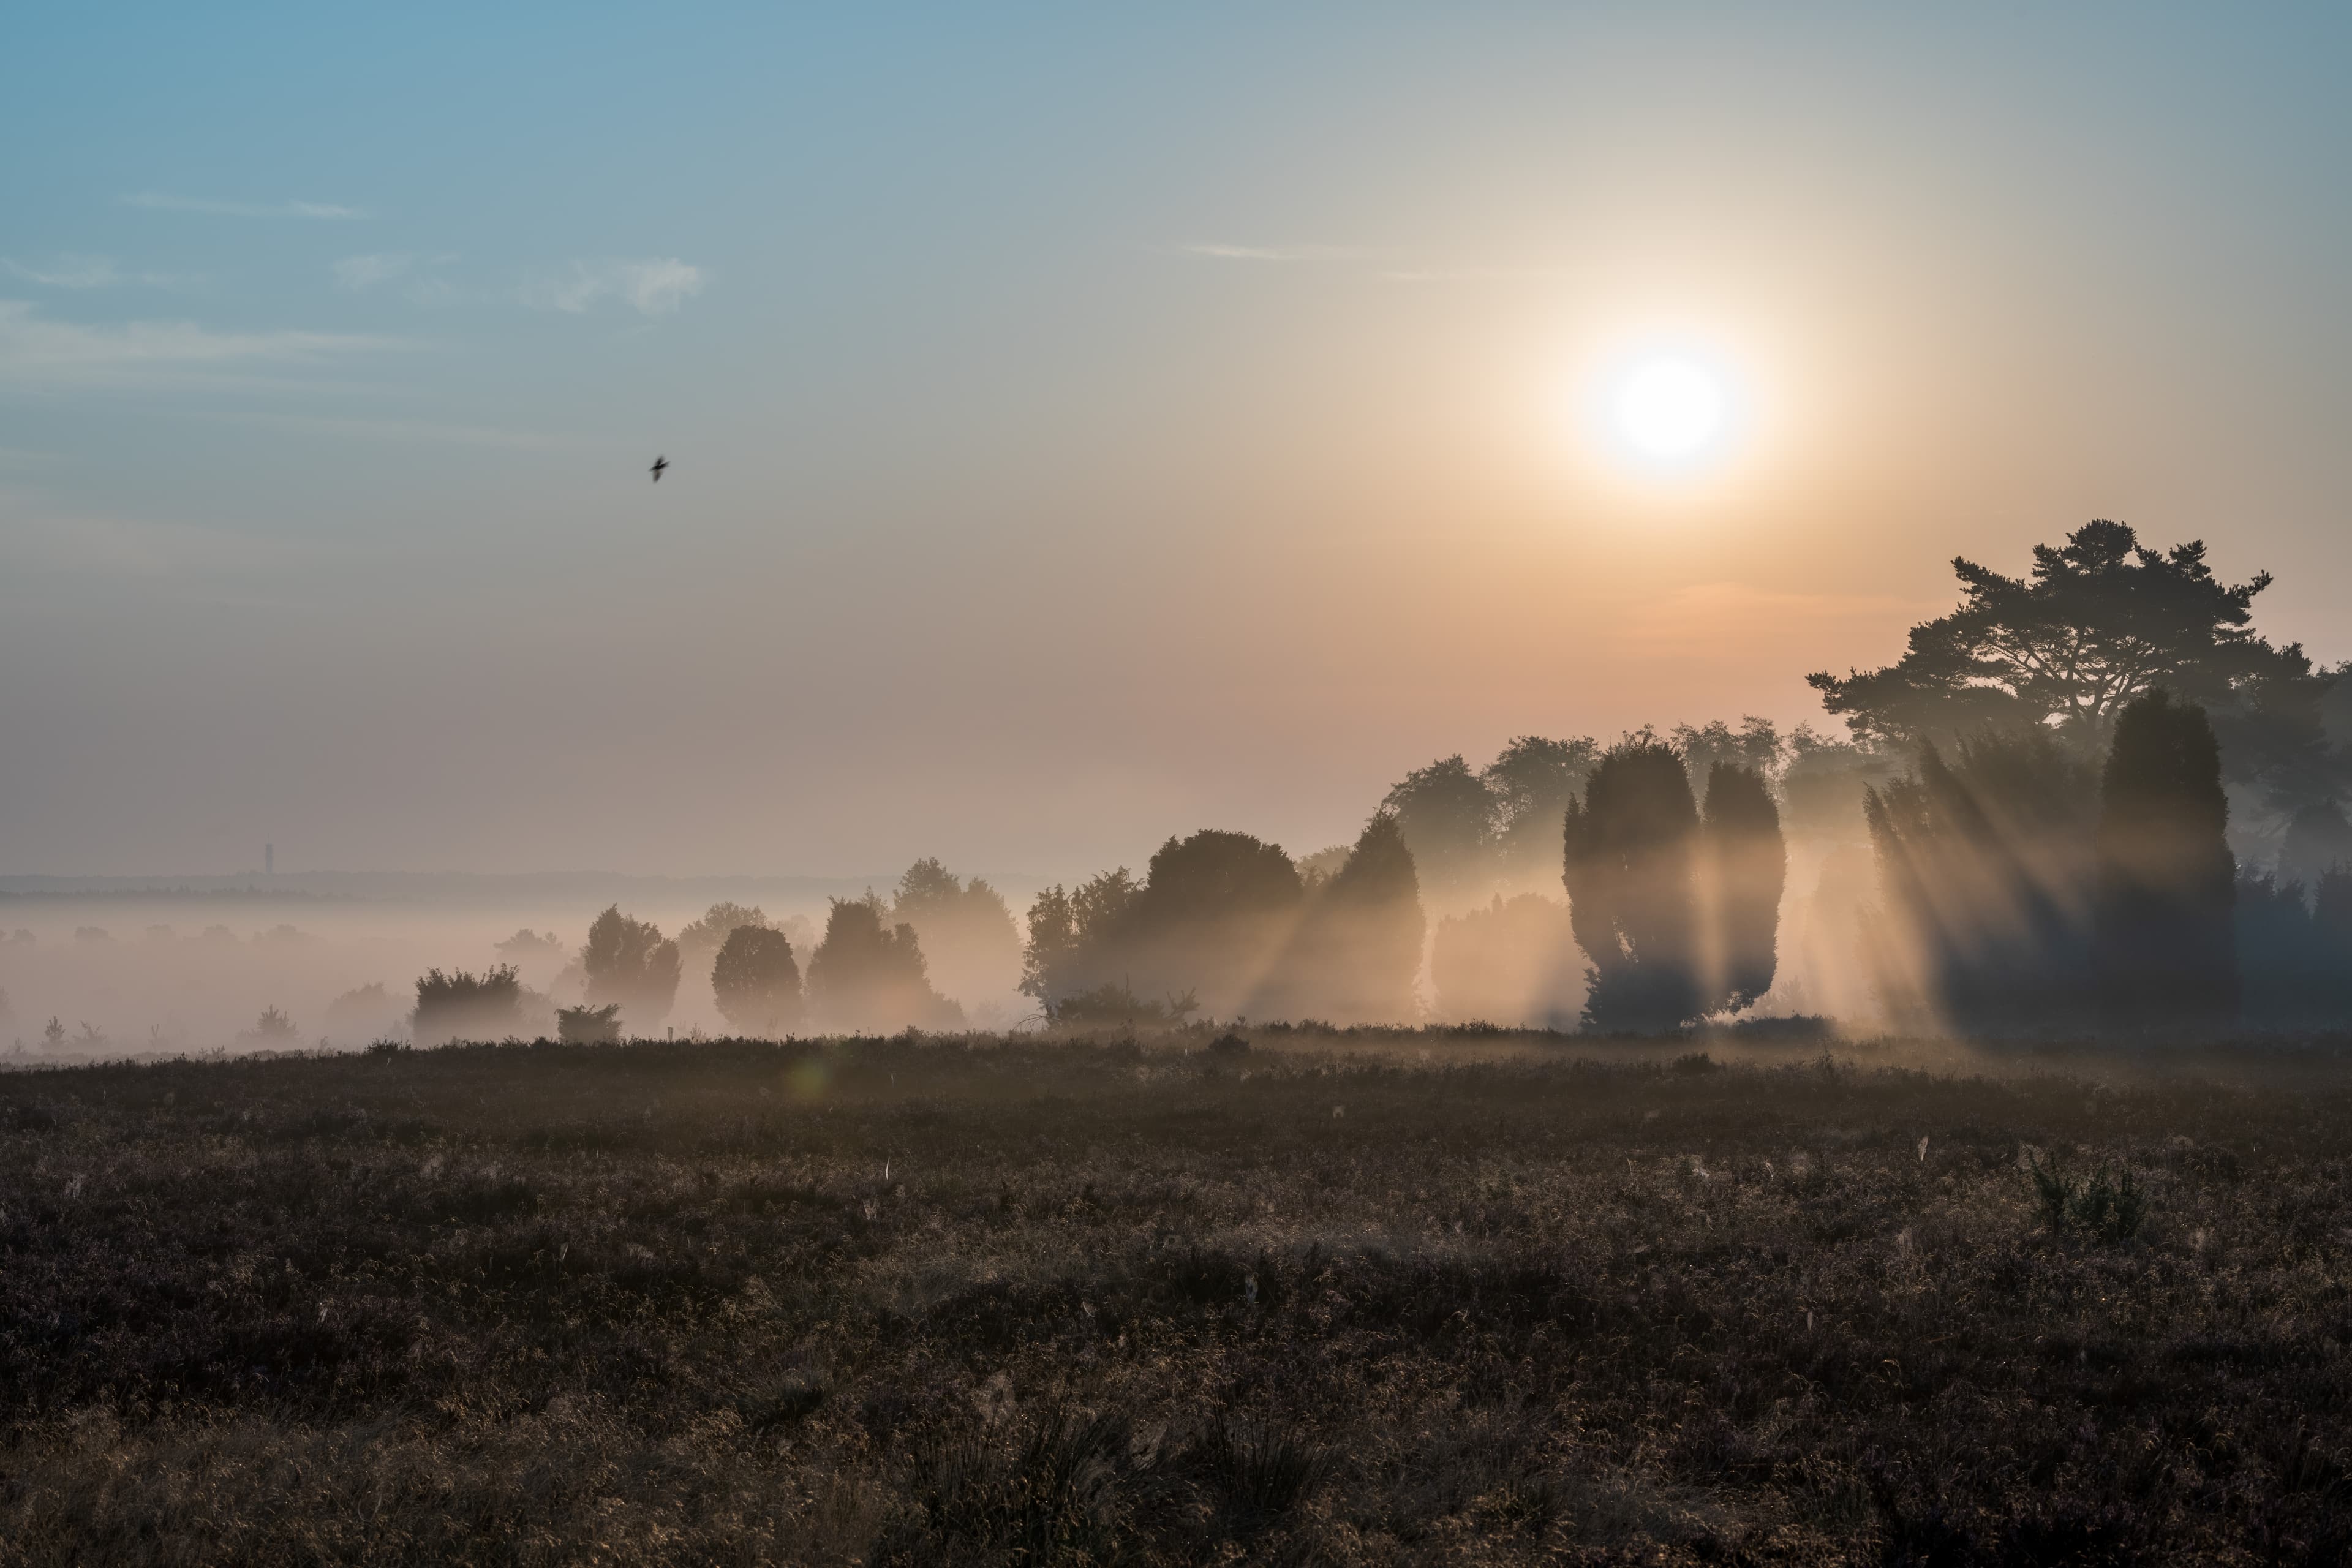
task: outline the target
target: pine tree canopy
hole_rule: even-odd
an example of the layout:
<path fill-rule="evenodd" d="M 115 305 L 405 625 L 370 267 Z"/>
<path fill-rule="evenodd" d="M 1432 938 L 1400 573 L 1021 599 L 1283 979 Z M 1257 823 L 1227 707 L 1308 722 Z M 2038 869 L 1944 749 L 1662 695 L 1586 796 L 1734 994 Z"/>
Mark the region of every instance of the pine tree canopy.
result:
<path fill-rule="evenodd" d="M 2049 728 L 2089 754 L 2104 749 L 2122 709 L 2158 684 L 2208 710 L 2221 734 L 2229 775 L 2242 782 L 2259 778 L 2298 797 L 2336 788 L 2317 721 L 2317 704 L 2332 678 L 2315 673 L 2299 644 L 2275 647 L 2252 629 L 2252 602 L 2272 581 L 2267 573 L 2233 586 L 2214 576 L 2200 541 L 2160 552 L 2142 546 L 2130 526 L 2099 520 L 2074 531 L 2061 546 L 2037 545 L 2026 577 L 2011 578 L 1961 557 L 1953 562 L 1963 600 L 1953 613 L 1913 627 L 1904 658 L 1883 669 L 1808 676 L 1825 703 L 1863 742 L 1905 746 L 1994 726 Z"/>

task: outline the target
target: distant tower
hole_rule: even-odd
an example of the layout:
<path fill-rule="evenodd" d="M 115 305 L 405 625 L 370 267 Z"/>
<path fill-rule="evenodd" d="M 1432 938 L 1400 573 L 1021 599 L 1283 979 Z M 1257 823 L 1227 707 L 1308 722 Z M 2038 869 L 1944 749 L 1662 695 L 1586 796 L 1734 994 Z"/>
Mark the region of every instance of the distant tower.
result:
<path fill-rule="evenodd" d="M 274 876 L 274 844 L 265 843 L 265 876 Z"/>

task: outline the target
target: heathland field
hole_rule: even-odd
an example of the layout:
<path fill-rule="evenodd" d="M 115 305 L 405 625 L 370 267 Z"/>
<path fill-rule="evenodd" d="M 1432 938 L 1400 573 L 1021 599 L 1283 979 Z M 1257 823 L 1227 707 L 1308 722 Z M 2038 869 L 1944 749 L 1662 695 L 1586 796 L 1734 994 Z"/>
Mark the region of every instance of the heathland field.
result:
<path fill-rule="evenodd" d="M 2352 1549 L 2352 1098 L 2336 1049 L 1980 1056 L 1885 1045 L 1610 1045 L 1538 1037 L 1266 1033 L 1214 1046 L 1205 1031 L 1137 1043 L 898 1037 L 809 1045 L 515 1046 L 37 1070 L 0 1075 L 0 1563 L 626 1563 L 2342 1562 Z"/>

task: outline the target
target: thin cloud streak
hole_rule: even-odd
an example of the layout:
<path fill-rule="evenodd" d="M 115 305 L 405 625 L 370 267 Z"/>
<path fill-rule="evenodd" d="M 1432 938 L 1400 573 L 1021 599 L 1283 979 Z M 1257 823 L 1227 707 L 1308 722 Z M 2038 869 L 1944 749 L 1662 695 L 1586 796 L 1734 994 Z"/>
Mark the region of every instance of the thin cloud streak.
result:
<path fill-rule="evenodd" d="M 126 271 L 109 256 L 58 255 L 45 266 L 29 265 L 9 258 L 0 258 L 0 268 L 21 280 L 46 287 L 78 290 L 131 286 L 164 289 L 184 288 L 194 280 L 183 276 L 164 273 Z"/>
<path fill-rule="evenodd" d="M 364 219 L 373 216 L 365 210 L 346 205 L 291 200 L 278 204 L 259 204 L 188 197 L 153 192 L 127 194 L 121 198 L 124 205 L 159 211 L 247 217 L 293 217 L 334 221 Z"/>
<path fill-rule="evenodd" d="M 687 299 L 699 293 L 707 281 L 700 268 L 672 258 L 573 260 L 564 271 L 527 279 L 522 291 L 523 302 L 533 307 L 581 314 L 603 299 L 619 299 L 647 317 L 674 313 Z"/>
<path fill-rule="evenodd" d="M 0 300 L 0 379 L 65 379 L 176 370 L 238 363 L 316 363 L 348 354 L 390 351 L 410 346 L 400 340 L 375 336 L 294 331 L 217 331 L 189 321 L 131 321 L 110 325 L 88 325 L 48 319 L 30 301 Z"/>

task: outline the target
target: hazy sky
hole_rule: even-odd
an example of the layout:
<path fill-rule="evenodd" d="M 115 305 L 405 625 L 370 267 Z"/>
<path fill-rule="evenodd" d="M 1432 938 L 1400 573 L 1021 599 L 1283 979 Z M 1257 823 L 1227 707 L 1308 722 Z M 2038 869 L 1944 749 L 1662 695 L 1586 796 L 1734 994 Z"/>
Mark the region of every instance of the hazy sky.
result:
<path fill-rule="evenodd" d="M 1058 875 L 1143 858 L 1167 832 L 1231 826 L 1308 851 L 1352 833 L 1391 779 L 1438 754 L 1654 721 L 1816 714 L 1803 672 L 1892 658 L 1908 622 L 1948 606 L 1956 551 L 2019 570 L 2031 542 L 2110 515 L 2164 542 L 2201 534 L 2226 575 L 2275 571 L 2262 626 L 2347 658 L 2352 483 L 2352 12 L 2340 7 L 1623 5 L 714 7 L 42 5 L 11 13 L 0 162 L 0 871 L 183 871 L 335 867 L 866 874 L 936 852 L 961 868 Z M 1734 416 L 1704 462 L 1669 473 L 1633 461 L 1603 416 L 1615 376 L 1659 351 L 1707 366 Z"/>

